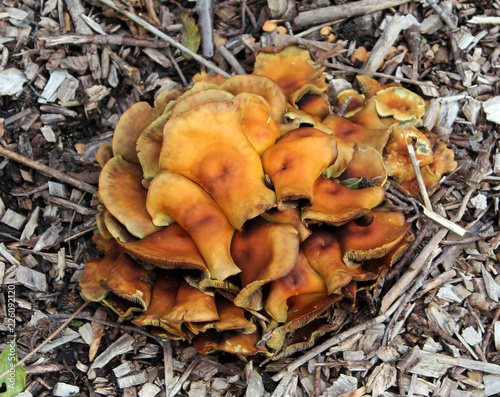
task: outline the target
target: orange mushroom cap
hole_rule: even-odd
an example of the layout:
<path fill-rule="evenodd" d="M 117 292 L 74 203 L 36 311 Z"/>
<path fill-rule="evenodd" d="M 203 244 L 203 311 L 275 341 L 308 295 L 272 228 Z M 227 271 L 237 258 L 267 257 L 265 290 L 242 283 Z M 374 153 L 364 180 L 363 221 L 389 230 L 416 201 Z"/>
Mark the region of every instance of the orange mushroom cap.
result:
<path fill-rule="evenodd" d="M 239 108 L 241 115 L 241 124 L 243 131 L 248 139 L 259 155 L 272 146 L 281 135 L 278 125 L 271 116 L 271 109 L 268 103 L 262 96 L 246 93 L 241 93 L 232 98 L 232 103 Z"/>
<path fill-rule="evenodd" d="M 142 238 L 161 229 L 154 225 L 149 214 L 146 209 L 146 200 L 147 190 L 142 187 L 142 169 L 137 165 L 124 160 L 121 156 L 115 156 L 107 162 L 101 172 L 99 179 L 99 197 L 106 208 L 119 222 L 125 226 L 130 233 L 137 237 Z"/>
<path fill-rule="evenodd" d="M 264 212 L 266 213 L 261 214 L 262 217 L 269 222 L 289 224 L 295 227 L 299 234 L 300 241 L 304 241 L 311 233 L 306 224 L 301 218 L 300 211 L 298 208 L 291 208 L 281 211 L 275 208 Z"/>
<path fill-rule="evenodd" d="M 368 100 L 370 99 L 378 93 L 378 92 L 391 87 L 400 87 L 401 84 L 393 82 L 386 84 L 382 84 L 376 80 L 367 75 L 359 75 L 355 77 L 359 84 L 362 92 Z"/>
<path fill-rule="evenodd" d="M 154 285 L 151 302 L 146 311 L 140 314 L 137 318 L 133 320 L 133 323 L 140 326 L 155 326 L 162 327 L 161 318 L 174 306 L 181 280 L 178 273 L 162 271 L 160 271 Z"/>
<path fill-rule="evenodd" d="M 381 153 L 369 146 L 367 147 L 356 147 L 351 161 L 345 170 L 338 178 L 342 181 L 355 178 L 356 179 L 365 179 L 370 181 L 373 183 L 381 186 L 384 185 L 387 179 L 387 173 Z"/>
<path fill-rule="evenodd" d="M 317 95 L 305 94 L 300 100 L 297 104 L 299 109 L 307 113 L 312 115 L 318 119 L 318 120 L 322 120 L 330 114 L 330 107 L 328 102 L 323 95 Z"/>
<path fill-rule="evenodd" d="M 167 323 L 196 322 L 214 321 L 219 319 L 215 303 L 214 296 L 204 292 L 202 292 L 188 284 L 186 281 L 181 281 L 176 297 L 175 304 L 167 313 L 162 316 L 161 320 Z"/>
<path fill-rule="evenodd" d="M 182 115 L 185 112 L 193 107 L 207 102 L 216 101 L 224 101 L 228 102 L 233 99 L 234 95 L 226 91 L 214 88 L 211 88 L 193 92 L 189 91 L 184 94 L 184 98 L 176 103 L 171 112 L 169 117 L 174 117 Z"/>
<path fill-rule="evenodd" d="M 79 279 L 79 283 L 82 295 L 86 300 L 97 302 L 102 300 L 107 295 L 107 290 L 102 286 L 100 282 L 105 279 L 113 268 L 118 264 L 118 260 L 124 251 L 118 246 L 114 240 L 107 240 L 99 235 L 96 235 L 92 238 L 97 245 L 98 249 L 105 252 L 105 256 L 94 258 L 87 262 Z"/>
<path fill-rule="evenodd" d="M 301 217 L 307 223 L 326 223 L 337 226 L 344 224 L 351 220 L 364 216 L 371 216 L 371 209 L 380 204 L 385 199 L 385 188 L 378 186 L 353 190 L 336 183 L 328 178 L 319 177 L 314 186 L 314 201 L 311 207 L 303 207 L 301 211 Z"/>
<path fill-rule="evenodd" d="M 415 121 L 421 118 L 425 112 L 425 102 L 420 96 L 402 87 L 390 87 L 377 93 L 373 98 L 378 114 L 382 117 L 392 116 L 395 119 L 399 121 Z"/>
<path fill-rule="evenodd" d="M 365 103 L 365 96 L 352 89 L 348 89 L 341 92 L 337 95 L 338 107 L 340 107 L 344 110 L 343 115 L 346 117 L 350 117 L 357 113 L 364 107 Z"/>
<path fill-rule="evenodd" d="M 133 260 L 128 254 L 122 253 L 116 261 L 117 265 L 112 268 L 105 279 L 100 280 L 101 285 L 114 295 L 107 295 L 102 301 L 119 315 L 126 318 L 136 311 L 142 311 L 146 310 L 150 303 L 152 294 L 151 287 L 152 282 L 146 269 Z"/>
<path fill-rule="evenodd" d="M 287 101 L 285 96 L 279 85 L 271 79 L 263 76 L 249 75 L 236 75 L 229 79 L 220 86 L 220 89 L 227 91 L 235 95 L 242 93 L 246 93 L 258 95 L 264 98 L 268 103 L 271 109 L 271 113 L 273 118 L 277 123 L 281 123 L 287 107 Z"/>
<path fill-rule="evenodd" d="M 137 151 L 137 156 L 143 171 L 143 177 L 147 179 L 153 179 L 160 171 L 158 162 L 163 140 L 163 129 L 169 117 L 168 115 L 161 115 L 143 130 L 137 141 L 136 147 Z"/>
<path fill-rule="evenodd" d="M 136 147 L 137 140 L 144 128 L 153 122 L 156 117 L 154 110 L 147 102 L 138 102 L 125 111 L 116 125 L 112 141 L 112 151 L 115 156 L 121 156 L 126 160 L 138 164 L 139 160 L 137 156 Z"/>
<path fill-rule="evenodd" d="M 266 310 L 272 318 L 279 322 L 284 323 L 287 319 L 288 308 L 287 301 L 291 296 L 313 293 L 322 293 L 326 295 L 327 289 L 325 282 L 319 273 L 311 267 L 302 251 L 300 251 L 295 265 L 290 273 L 283 277 L 270 283 L 270 288 L 265 305 Z"/>
<path fill-rule="evenodd" d="M 282 210 L 297 205 L 296 201 L 305 200 L 308 206 L 312 203 L 314 182 L 327 167 L 334 163 L 337 157 L 337 143 L 326 132 L 321 136 L 302 137 L 303 132 L 300 128 L 285 135 L 262 155 L 262 161 L 265 171 L 269 176 L 275 188 L 278 202 L 278 209 Z"/>
<path fill-rule="evenodd" d="M 257 55 L 254 67 L 254 74 L 271 78 L 281 87 L 287 98 L 289 103 L 295 106 L 298 101 L 306 94 L 320 94 L 326 91 L 328 85 L 325 81 L 323 74 L 325 67 L 318 64 L 312 60 L 309 52 L 294 45 L 292 45 L 277 53 L 268 53 L 261 51 Z"/>
<path fill-rule="evenodd" d="M 225 77 L 220 74 L 207 74 L 206 72 L 202 71 L 202 72 L 193 76 L 193 81 L 194 83 L 201 82 L 201 81 L 210 83 L 215 84 L 220 86 L 221 85 L 227 80 L 226 77 Z"/>
<path fill-rule="evenodd" d="M 266 347 L 257 348 L 256 345 L 261 338 L 260 333 L 244 334 L 233 332 L 218 333 L 214 330 L 209 330 L 197 336 L 194 342 L 194 348 L 199 352 L 205 355 L 220 351 L 238 355 L 244 358 L 247 356 L 259 353 L 269 355 L 269 352 L 264 348 Z"/>
<path fill-rule="evenodd" d="M 113 157 L 112 146 L 108 143 L 109 144 L 104 144 L 100 146 L 96 153 L 95 157 L 97 162 L 100 165 L 101 169 L 105 165 L 107 161 Z"/>
<path fill-rule="evenodd" d="M 301 246 L 309 264 L 322 276 L 327 286 L 328 294 L 338 293 L 340 289 L 352 281 L 361 281 L 370 280 L 377 277 L 377 274 L 371 273 L 363 268 L 350 268 L 345 265 L 343 261 L 343 254 L 339 244 L 335 238 L 332 232 L 324 228 L 314 228 L 313 233 Z"/>
<path fill-rule="evenodd" d="M 384 212 L 378 211 L 373 213 L 374 217 L 372 222 L 367 226 L 358 226 L 354 220 L 337 228 L 334 232 L 344 254 L 343 259 L 344 263 L 349 267 L 358 267 L 361 262 L 372 259 L 380 258 L 384 256 L 394 248 L 404 237 L 412 224 L 405 223 L 405 219 L 403 214 L 399 212 Z"/>
<path fill-rule="evenodd" d="M 428 165 L 433 162 L 434 156 L 431 143 L 425 135 L 411 124 L 398 123 L 389 128 L 390 136 L 383 155 L 385 165 L 389 176 L 393 176 L 398 182 L 414 177 L 414 171 L 408 151 L 407 144 L 414 145 L 416 157 L 421 167 Z"/>
<path fill-rule="evenodd" d="M 297 230 L 292 225 L 266 222 L 265 220 L 257 218 L 246 223 L 242 230 L 235 233 L 230 251 L 235 262 L 241 270 L 240 277 L 243 288 L 233 301 L 236 306 L 257 310 L 262 309 L 262 300 L 261 287 L 265 284 L 285 276 L 291 272 L 296 262 L 299 248 L 299 239 Z"/>
<path fill-rule="evenodd" d="M 230 250 L 231 241 L 235 230 L 228 220 L 226 216 L 211 197 L 198 185 L 189 179 L 179 174 L 166 170 L 154 177 L 149 188 L 146 205 L 155 225 L 163 226 L 172 217 L 189 233 L 204 259 L 212 278 L 223 280 L 232 275 L 239 273 L 240 269 L 234 263 L 231 257 Z"/>
<path fill-rule="evenodd" d="M 322 315 L 325 311 L 342 298 L 341 294 L 327 295 L 324 293 L 307 293 L 290 297 L 287 302 L 288 306 L 288 311 L 286 323 L 281 326 L 276 328 L 271 332 L 271 336 L 266 345 L 276 351 L 282 348 L 286 337 L 289 333 L 307 325 Z"/>
<path fill-rule="evenodd" d="M 366 101 L 365 106 L 358 111 L 353 116 L 349 117 L 350 121 L 370 129 L 375 129 L 379 130 L 388 128 L 397 121 L 392 117 L 380 117 L 377 111 L 376 105 L 373 99 Z"/>
<path fill-rule="evenodd" d="M 352 121 L 340 116 L 334 114 L 330 114 L 324 119 L 322 123 L 334 131 L 335 135 L 340 138 L 356 142 L 360 146 L 371 146 L 381 153 L 387 142 L 391 133 L 386 129 L 377 130 L 375 129 L 370 129 L 354 123 Z"/>
<path fill-rule="evenodd" d="M 167 169 L 185 176 L 198 184 L 210 194 L 226 215 L 231 223 L 236 229 L 240 229 L 246 220 L 254 217 L 276 205 L 276 195 L 264 184 L 264 174 L 259 156 L 243 132 L 237 112 L 232 105 L 224 102 L 212 102 L 196 106 L 182 115 L 168 121 L 164 130 L 164 140 L 159 162 L 161 169 Z"/>
<path fill-rule="evenodd" d="M 118 244 L 128 253 L 142 262 L 149 263 L 164 269 L 192 269 L 200 271 L 208 276 L 209 272 L 205 263 L 198 249 L 190 235 L 177 223 L 175 223 L 167 227 L 140 240 L 129 242 L 123 242 L 117 238 Z"/>

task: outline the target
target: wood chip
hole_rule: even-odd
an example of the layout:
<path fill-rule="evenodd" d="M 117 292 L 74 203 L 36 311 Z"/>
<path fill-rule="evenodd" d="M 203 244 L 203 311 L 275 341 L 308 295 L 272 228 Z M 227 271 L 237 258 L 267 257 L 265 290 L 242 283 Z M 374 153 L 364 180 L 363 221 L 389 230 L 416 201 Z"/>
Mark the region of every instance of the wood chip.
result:
<path fill-rule="evenodd" d="M 96 358 L 94 362 L 91 366 L 89 370 L 101 368 L 104 366 L 116 356 L 124 354 L 133 350 L 134 338 L 128 334 L 123 334 L 119 339 L 114 342 L 102 353 Z"/>
<path fill-rule="evenodd" d="M 52 391 L 53 396 L 62 397 L 69 397 L 80 392 L 80 388 L 77 386 L 72 385 L 60 382 L 57 382 Z"/>
<path fill-rule="evenodd" d="M 355 392 L 358 386 L 358 382 L 357 378 L 347 375 L 341 374 L 336 380 L 332 382 L 332 385 L 325 390 L 321 395 L 321 397 L 334 397 L 339 396 L 346 393 L 350 393 Z"/>
<path fill-rule="evenodd" d="M 63 332 L 63 336 L 54 340 L 47 344 L 42 348 L 40 350 L 41 353 L 46 353 L 58 347 L 66 344 L 80 337 L 79 333 L 69 328 L 68 328 Z"/>
<path fill-rule="evenodd" d="M 123 377 L 127 375 L 136 370 L 136 369 L 132 363 L 128 361 L 124 362 L 118 366 L 112 369 L 116 377 L 119 378 Z"/>
<path fill-rule="evenodd" d="M 135 374 L 127 376 L 120 378 L 117 379 L 117 384 L 120 389 L 122 389 L 127 388 L 132 386 L 141 385 L 147 382 L 148 380 L 148 376 L 146 371 L 145 370 Z"/>
<path fill-rule="evenodd" d="M 48 288 L 45 274 L 29 268 L 22 266 L 18 266 L 16 269 L 16 281 L 23 285 L 27 288 L 34 291 L 38 291 L 47 292 Z"/>
<path fill-rule="evenodd" d="M 26 221 L 26 217 L 8 208 L 7 210 L 2 217 L 1 222 L 13 228 L 13 229 L 20 230 Z"/>
<path fill-rule="evenodd" d="M 138 394 L 139 397 L 155 397 L 161 390 L 162 389 L 153 383 L 149 382 L 145 383 L 141 389 Z"/>

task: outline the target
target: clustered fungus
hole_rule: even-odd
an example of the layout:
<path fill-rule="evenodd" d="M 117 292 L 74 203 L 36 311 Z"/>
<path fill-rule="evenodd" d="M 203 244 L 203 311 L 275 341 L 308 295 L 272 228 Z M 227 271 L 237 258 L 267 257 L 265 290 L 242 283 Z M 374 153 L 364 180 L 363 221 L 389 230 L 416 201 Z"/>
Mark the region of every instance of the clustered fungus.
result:
<path fill-rule="evenodd" d="M 137 103 L 124 113 L 116 127 L 112 143 L 101 147 L 96 157 L 101 167 L 98 194 L 101 204 L 97 222 L 100 233 L 93 238 L 104 256 L 88 261 L 79 282 L 85 299 L 102 303 L 161 337 L 191 341 L 198 350 L 206 354 L 217 350 L 245 356 L 251 354 L 290 354 L 325 331 L 327 310 L 344 296 L 354 299 L 358 290 L 374 285 L 398 258 L 412 239 L 407 235 L 410 227 L 402 213 L 389 210 L 384 186 L 390 176 L 412 193 L 419 193 L 406 145 L 413 144 L 427 188 L 436 184 L 443 173 L 454 170 L 453 152 L 431 132 L 420 127 L 426 104 L 421 97 L 396 84 L 383 85 L 365 76 L 357 77 L 361 92 L 350 90 L 339 94 L 337 107 L 343 109 L 342 117 L 333 112 L 321 66 L 314 62 L 307 51 L 294 45 L 279 51 L 265 49 L 258 54 L 253 75 L 238 75 L 230 78 L 202 73 L 194 77 L 194 86 L 162 92 L 152 108 L 146 103 Z M 294 330 L 295 338 L 286 338 Z"/>

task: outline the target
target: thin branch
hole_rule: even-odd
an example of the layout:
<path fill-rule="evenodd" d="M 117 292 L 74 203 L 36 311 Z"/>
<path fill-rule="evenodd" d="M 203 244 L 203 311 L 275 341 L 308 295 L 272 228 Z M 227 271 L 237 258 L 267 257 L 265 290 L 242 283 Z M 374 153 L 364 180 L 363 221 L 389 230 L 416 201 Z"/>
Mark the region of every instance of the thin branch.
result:
<path fill-rule="evenodd" d="M 100 2 L 129 18 L 131 20 L 157 36 L 171 45 L 185 53 L 191 56 L 192 58 L 206 67 L 222 75 L 227 78 L 231 77 L 228 73 L 221 69 L 216 65 L 190 50 L 167 35 L 161 31 L 138 16 L 118 6 L 111 0 L 97 0 Z"/>
<path fill-rule="evenodd" d="M 426 86 L 436 88 L 436 86 L 430 83 L 422 82 L 417 80 L 400 77 L 389 75 L 384 73 L 376 72 L 372 72 L 368 70 L 356 68 L 340 64 L 336 64 L 330 63 L 325 62 L 324 65 L 330 68 L 347 72 L 358 74 L 364 74 L 372 76 L 386 78 L 420 86 Z"/>
<path fill-rule="evenodd" d="M 9 369 L 0 375 L 0 379 L 7 375 L 13 369 L 23 364 L 30 358 L 34 355 L 42 348 L 46 345 L 56 336 L 68 326 L 78 315 L 80 313 L 84 310 L 91 301 L 86 301 L 82 306 L 73 313 L 63 324 L 46 339 L 38 346 L 29 353 L 22 359 L 15 364 L 11 364 Z"/>
<path fill-rule="evenodd" d="M 199 24 L 201 32 L 202 40 L 202 51 L 204 57 L 213 57 L 214 53 L 213 31 L 212 20 L 212 0 L 198 0 L 197 3 L 196 9 L 199 15 Z"/>
<path fill-rule="evenodd" d="M 302 365 L 309 361 L 312 358 L 318 355 L 329 348 L 340 343 L 350 337 L 356 334 L 386 321 L 398 307 L 402 298 L 402 296 L 397 302 L 393 304 L 389 310 L 385 313 L 380 315 L 373 319 L 358 325 L 335 336 L 329 339 L 328 340 L 312 349 L 301 357 L 294 361 L 288 364 L 286 368 L 275 375 L 271 378 L 276 382 L 290 374 Z"/>
<path fill-rule="evenodd" d="M 14 152 L 0 145 L 0 156 L 4 157 L 17 162 L 34 169 L 48 176 L 59 180 L 63 182 L 73 186 L 81 190 L 88 192 L 92 194 L 96 193 L 97 189 L 93 186 L 82 181 L 76 178 L 69 176 L 62 172 L 49 167 L 39 163 L 26 157 Z"/>

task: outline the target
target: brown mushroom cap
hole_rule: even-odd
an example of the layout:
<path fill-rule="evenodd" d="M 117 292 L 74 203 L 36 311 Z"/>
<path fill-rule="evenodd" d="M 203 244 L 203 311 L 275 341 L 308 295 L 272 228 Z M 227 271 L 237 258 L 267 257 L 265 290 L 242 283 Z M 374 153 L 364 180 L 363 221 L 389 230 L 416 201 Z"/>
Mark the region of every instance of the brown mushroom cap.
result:
<path fill-rule="evenodd" d="M 335 229 L 334 233 L 342 249 L 344 263 L 349 267 L 358 267 L 361 262 L 372 259 L 380 258 L 384 256 L 394 248 L 404 237 L 412 224 L 405 223 L 405 219 L 403 214 L 399 212 L 384 212 L 379 211 L 373 212 L 374 218 L 370 225 L 366 226 L 358 226 L 354 220 Z"/>
<path fill-rule="evenodd" d="M 305 94 L 300 100 L 297 104 L 300 110 L 304 111 L 309 114 L 313 115 L 315 117 L 320 121 L 329 115 L 330 111 L 330 107 L 328 102 L 323 95 L 317 95 Z"/>
<path fill-rule="evenodd" d="M 140 314 L 137 318 L 133 320 L 133 323 L 140 326 L 156 326 L 160 327 L 163 325 L 161 321 L 162 317 L 174 306 L 181 280 L 178 273 L 170 272 L 160 271 L 154 285 L 151 302 L 146 311 Z"/>
<path fill-rule="evenodd" d="M 294 268 L 285 276 L 271 282 L 268 296 L 265 305 L 266 310 L 272 318 L 281 323 L 285 322 L 287 318 L 288 307 L 287 302 L 288 298 L 293 296 L 314 293 L 321 293 L 326 295 L 327 289 L 325 282 L 319 273 L 311 267 L 302 251 L 300 251 Z"/>
<path fill-rule="evenodd" d="M 308 293 L 290 297 L 287 302 L 288 304 L 288 313 L 286 323 L 276 328 L 271 332 L 271 336 L 266 345 L 276 351 L 282 348 L 286 336 L 289 333 L 307 325 L 322 315 L 325 311 L 342 298 L 342 295 L 337 294 L 331 295 L 326 295 L 326 293 Z"/>
<path fill-rule="evenodd" d="M 101 301 L 114 310 L 120 316 L 127 317 L 136 311 L 142 311 L 146 310 L 150 303 L 152 294 L 151 281 L 147 270 L 136 262 L 127 253 L 122 253 L 116 260 L 117 264 L 111 269 L 106 278 L 99 281 L 103 287 L 114 295 L 108 295 Z"/>
<path fill-rule="evenodd" d="M 193 81 L 194 83 L 201 82 L 201 81 L 211 83 L 220 86 L 228 79 L 220 74 L 216 74 L 210 75 L 203 71 L 202 72 L 197 74 L 193 77 Z"/>
<path fill-rule="evenodd" d="M 414 145 L 416 157 L 421 167 L 428 165 L 434 161 L 434 155 L 431 143 L 425 135 L 412 125 L 406 125 L 399 123 L 388 128 L 391 134 L 383 153 L 384 162 L 388 175 L 394 177 L 399 182 L 414 178 L 414 171 L 408 151 L 407 143 Z"/>
<path fill-rule="evenodd" d="M 251 334 L 257 332 L 257 326 L 246 318 L 244 309 L 236 306 L 229 300 L 222 298 L 216 298 L 216 304 L 219 315 L 219 319 L 214 324 L 214 326 L 219 332 L 231 330 L 238 330 L 245 334 Z"/>
<path fill-rule="evenodd" d="M 378 275 L 369 272 L 363 268 L 350 268 L 345 265 L 343 261 L 343 254 L 339 244 L 335 238 L 332 232 L 323 228 L 314 228 L 313 233 L 301 246 L 309 264 L 323 277 L 327 286 L 328 294 L 338 293 L 340 289 L 352 281 L 362 281 L 374 279 Z"/>
<path fill-rule="evenodd" d="M 345 140 L 334 135 L 331 135 L 317 128 L 309 127 L 301 127 L 301 128 L 294 130 L 290 138 L 285 138 L 289 133 L 285 134 L 281 139 L 285 143 L 288 139 L 292 140 L 300 138 L 313 137 L 323 137 L 328 136 L 337 143 L 337 158 L 333 164 L 325 170 L 324 174 L 329 177 L 338 177 L 345 170 L 352 159 L 355 150 L 356 142 Z"/>
<path fill-rule="evenodd" d="M 425 102 L 420 96 L 402 87 L 390 87 L 377 93 L 373 98 L 378 114 L 382 117 L 392 116 L 395 119 L 399 121 L 414 121 L 421 118 L 425 112 Z"/>
<path fill-rule="evenodd" d="M 111 144 L 104 144 L 99 147 L 99 148 L 96 153 L 95 157 L 97 162 L 100 165 L 101 169 L 105 165 L 107 161 L 113 157 L 112 147 Z"/>
<path fill-rule="evenodd" d="M 359 111 L 349 118 L 352 122 L 370 129 L 375 129 L 379 130 L 386 129 L 396 122 L 398 122 L 392 117 L 380 117 L 377 111 L 376 105 L 373 99 L 366 101 L 365 106 Z"/>
<path fill-rule="evenodd" d="M 254 74 L 269 77 L 281 87 L 287 98 L 289 103 L 294 105 L 306 94 L 320 94 L 326 91 L 328 85 L 325 81 L 323 74 L 325 67 L 318 64 L 312 60 L 309 52 L 294 45 L 287 47 L 279 53 L 269 54 L 261 51 L 257 56 L 254 67 Z"/>
<path fill-rule="evenodd" d="M 321 136 L 315 136 L 303 137 L 301 128 L 285 135 L 262 155 L 262 161 L 265 171 L 269 176 L 275 188 L 278 202 L 278 209 L 282 210 L 297 205 L 296 201 L 304 199 L 309 206 L 313 199 L 313 187 L 315 181 L 325 169 L 335 162 L 337 155 L 337 143 L 326 132 Z"/>
<path fill-rule="evenodd" d="M 121 156 L 126 160 L 138 164 L 139 160 L 137 156 L 136 147 L 137 140 L 144 128 L 145 128 L 155 120 L 156 116 L 154 109 L 150 107 L 148 103 L 144 102 L 138 102 L 130 107 L 127 111 L 123 113 L 115 128 L 112 143 L 112 151 L 115 156 Z"/>
<path fill-rule="evenodd" d="M 163 129 L 169 117 L 168 115 L 161 115 L 144 129 L 137 140 L 136 148 L 137 150 L 137 155 L 143 171 L 143 177 L 147 179 L 151 179 L 160 172 L 158 162 L 163 140 Z"/>
<path fill-rule="evenodd" d="M 341 92 L 337 95 L 337 99 L 338 107 L 344 109 L 343 115 L 346 117 L 350 117 L 357 113 L 364 107 L 365 103 L 365 96 L 352 89 L 348 89 Z"/>
<path fill-rule="evenodd" d="M 161 320 L 167 323 L 196 322 L 214 321 L 219 319 L 215 303 L 214 296 L 204 292 L 202 292 L 188 284 L 186 281 L 182 281 L 177 292 L 175 303 L 173 307 L 165 314 L 163 316 Z"/>
<path fill-rule="evenodd" d="M 343 173 L 339 177 L 340 180 L 346 180 L 354 178 L 359 179 L 365 179 L 381 186 L 387 181 L 387 173 L 381 153 L 371 147 L 356 147 L 351 161 Z"/>
<path fill-rule="evenodd" d="M 356 142 L 360 146 L 371 146 L 381 153 L 387 142 L 391 133 L 386 129 L 378 130 L 374 129 L 370 129 L 356 124 L 349 120 L 340 116 L 334 114 L 330 114 L 323 120 L 322 124 L 333 130 L 336 136 L 343 139 Z"/>
<path fill-rule="evenodd" d="M 181 100 L 173 107 L 171 112 L 170 117 L 176 117 L 181 115 L 188 110 L 197 105 L 212 101 L 224 101 L 228 102 L 233 99 L 234 95 L 226 91 L 214 88 L 206 89 L 194 92 L 189 91 L 184 94 L 185 97 Z"/>
<path fill-rule="evenodd" d="M 260 215 L 269 222 L 289 224 L 295 227 L 299 234 L 300 241 L 304 241 L 311 233 L 306 224 L 301 218 L 300 211 L 298 208 L 291 208 L 281 211 L 275 208 L 271 209 Z"/>
<path fill-rule="evenodd" d="M 146 209 L 146 199 L 147 191 L 142 185 L 142 169 L 137 165 L 124 160 L 121 156 L 115 156 L 107 162 L 101 172 L 99 180 L 99 190 L 98 192 L 100 199 L 109 212 L 135 236 L 141 238 L 160 230 L 160 228 L 154 225 L 149 214 Z"/>
<path fill-rule="evenodd" d="M 110 272 L 117 264 L 118 258 L 122 255 L 123 251 L 116 243 L 114 240 L 107 240 L 99 235 L 96 235 L 92 238 L 100 250 L 105 251 L 106 256 L 94 258 L 87 262 L 79 279 L 79 283 L 82 295 L 86 300 L 97 302 L 102 300 L 107 295 L 107 290 L 99 283 L 106 278 Z"/>
<path fill-rule="evenodd" d="M 274 144 L 281 134 L 278 126 L 271 116 L 271 109 L 268 103 L 262 96 L 246 93 L 240 93 L 233 98 L 232 103 L 240 108 L 241 116 L 241 123 L 243 131 L 252 145 L 260 156 L 266 150 Z"/>
<path fill-rule="evenodd" d="M 368 100 L 370 99 L 378 93 L 378 92 L 391 87 L 400 87 L 401 84 L 393 82 L 386 84 L 382 84 L 376 80 L 367 75 L 359 75 L 355 77 L 359 84 L 362 92 Z"/>
<path fill-rule="evenodd" d="M 127 252 L 134 257 L 144 262 L 149 263 L 164 269 L 173 269 L 177 268 L 198 270 L 208 275 L 209 271 L 198 249 L 190 235 L 177 223 L 175 223 L 167 227 L 140 240 L 125 243 L 117 239 L 118 244 Z"/>
<path fill-rule="evenodd" d="M 276 205 L 276 195 L 264 184 L 264 174 L 259 156 L 243 132 L 238 112 L 232 105 L 225 102 L 212 102 L 196 106 L 182 115 L 169 120 L 164 128 L 164 140 L 159 162 L 161 169 L 167 169 L 180 174 L 197 183 L 211 195 L 236 229 L 240 229 L 246 220 L 254 217 Z"/>
<path fill-rule="evenodd" d="M 240 277 L 243 288 L 233 301 L 236 306 L 257 310 L 262 309 L 262 300 L 261 287 L 265 284 L 285 276 L 292 271 L 296 261 L 299 249 L 299 239 L 297 230 L 292 225 L 266 222 L 265 220 L 257 218 L 246 223 L 242 230 L 235 233 L 232 243 L 231 252 L 234 261 L 241 270 Z"/>
<path fill-rule="evenodd" d="M 258 95 L 264 98 L 268 103 L 271 109 L 271 113 L 273 118 L 277 123 L 281 123 L 287 107 L 286 97 L 278 84 L 273 80 L 263 76 L 249 75 L 236 75 L 229 79 L 220 86 L 220 89 L 227 91 L 235 95 L 242 93 L 246 93 Z"/>
<path fill-rule="evenodd" d="M 199 352 L 206 355 L 219 351 L 223 351 L 231 354 L 235 354 L 244 357 L 259 353 L 267 355 L 270 353 L 263 347 L 257 349 L 256 345 L 259 341 L 261 337 L 260 333 L 244 334 L 233 332 L 218 333 L 214 330 L 209 330 L 197 336 L 194 342 L 194 348 Z"/>
<path fill-rule="evenodd" d="M 231 257 L 230 250 L 231 241 L 235 230 L 229 222 L 226 216 L 211 197 L 198 185 L 189 179 L 179 174 L 166 170 L 156 176 L 151 183 L 148 193 L 146 205 L 155 225 L 163 226 L 166 216 L 168 222 L 172 216 L 190 235 L 202 255 L 212 278 L 223 280 L 232 275 L 239 273 L 240 269 L 235 265 Z"/>
<path fill-rule="evenodd" d="M 311 207 L 303 207 L 301 211 L 301 217 L 307 223 L 326 223 L 338 226 L 346 223 L 351 220 L 364 216 L 371 216 L 371 209 L 380 204 L 385 199 L 385 190 L 382 186 L 377 186 L 361 189 L 349 189 L 327 178 L 319 177 L 314 186 L 314 201 Z"/>

